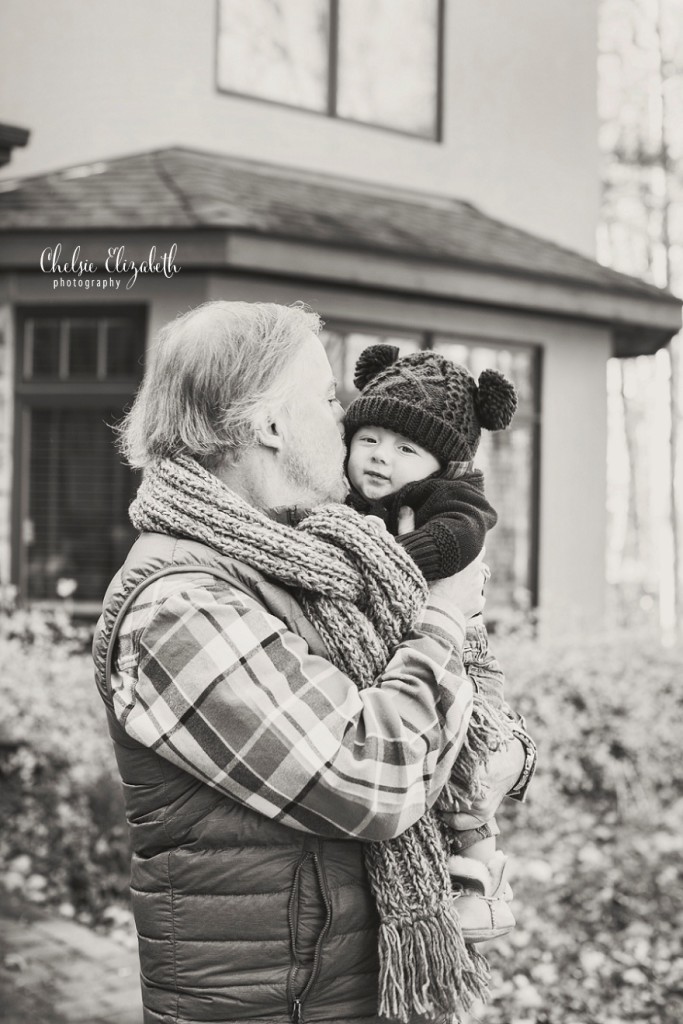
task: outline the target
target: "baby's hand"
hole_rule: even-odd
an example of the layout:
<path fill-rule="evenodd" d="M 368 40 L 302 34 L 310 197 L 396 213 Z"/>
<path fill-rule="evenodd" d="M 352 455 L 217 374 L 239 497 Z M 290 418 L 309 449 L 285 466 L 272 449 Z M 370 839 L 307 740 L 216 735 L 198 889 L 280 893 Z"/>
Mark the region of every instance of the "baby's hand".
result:
<path fill-rule="evenodd" d="M 398 535 L 400 536 L 413 531 L 415 528 L 415 515 L 413 509 L 408 506 L 402 506 L 399 511 L 398 518 Z"/>

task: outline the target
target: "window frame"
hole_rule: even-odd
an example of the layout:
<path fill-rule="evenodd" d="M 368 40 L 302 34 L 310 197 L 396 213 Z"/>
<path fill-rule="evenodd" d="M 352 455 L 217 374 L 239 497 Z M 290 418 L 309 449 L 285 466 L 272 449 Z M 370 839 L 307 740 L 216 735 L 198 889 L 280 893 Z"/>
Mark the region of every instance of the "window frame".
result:
<path fill-rule="evenodd" d="M 384 324 L 379 324 L 356 321 L 341 317 L 324 318 L 323 334 L 327 330 L 345 335 L 357 333 L 389 339 L 417 340 L 418 345 L 417 351 L 423 351 L 429 347 L 432 332 L 425 331 L 418 328 L 388 326 Z M 337 381 L 337 392 L 345 392 L 344 381 Z M 378 343 L 389 343 L 387 340 Z"/>
<path fill-rule="evenodd" d="M 30 432 L 27 419 L 35 408 L 89 408 L 133 398 L 142 379 L 145 366 L 141 364 L 137 375 L 107 379 L 66 379 L 58 377 L 51 380 L 28 380 L 24 378 L 26 331 L 27 322 L 36 317 L 46 315 L 61 322 L 74 318 L 100 321 L 108 319 L 131 319 L 143 342 L 143 354 L 146 354 L 147 340 L 148 312 L 146 304 L 133 303 L 123 306 L 99 305 L 63 305 L 44 303 L 16 307 L 14 319 L 14 338 L 12 478 L 10 518 L 10 579 L 17 587 L 20 598 L 37 607 L 44 606 L 53 607 L 61 602 L 59 598 L 51 599 L 31 598 L 28 593 L 26 553 L 22 538 L 23 522 L 28 512 L 30 476 Z M 74 609 L 86 615 L 99 613 L 100 607 L 96 602 L 75 599 L 70 602 Z"/>
<path fill-rule="evenodd" d="M 433 351 L 435 341 L 449 341 L 469 347 L 480 347 L 508 351 L 521 349 L 528 351 L 531 357 L 531 382 L 532 398 L 530 406 L 522 407 L 521 419 L 529 428 L 531 436 L 531 454 L 529 500 L 529 552 L 526 587 L 528 591 L 531 611 L 537 608 L 539 604 L 541 495 L 542 393 L 544 347 L 538 342 L 507 338 L 499 335 L 465 333 L 440 329 L 424 329 L 349 319 L 331 316 L 325 319 L 325 329 L 343 334 L 356 333 L 379 336 L 396 337 L 406 336 L 419 339 L 418 351 Z M 492 604 L 493 622 L 499 608 Z"/>
<path fill-rule="evenodd" d="M 341 115 L 337 112 L 338 78 L 339 7 L 341 0 L 328 0 L 330 29 L 328 37 L 327 68 L 327 104 L 325 110 L 316 110 L 285 101 L 259 96 L 222 86 L 219 82 L 219 42 L 221 27 L 221 0 L 215 0 L 214 86 L 218 94 L 244 99 L 319 117 L 323 117 L 429 143 L 441 144 L 444 140 L 443 133 L 444 92 L 445 0 L 435 0 L 437 7 L 436 29 L 437 35 L 436 44 L 434 134 L 425 134 L 398 128 L 379 123 Z"/>

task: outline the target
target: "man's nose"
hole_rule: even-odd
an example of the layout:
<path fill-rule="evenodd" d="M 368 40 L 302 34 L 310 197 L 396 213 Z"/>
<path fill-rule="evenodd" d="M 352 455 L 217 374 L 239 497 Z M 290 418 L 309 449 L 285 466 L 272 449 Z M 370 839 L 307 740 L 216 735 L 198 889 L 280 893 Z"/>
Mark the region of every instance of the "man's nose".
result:
<path fill-rule="evenodd" d="M 339 431 L 343 439 L 345 438 L 345 430 L 344 426 L 345 412 L 344 408 L 340 402 L 336 399 L 334 407 L 334 414 Z"/>

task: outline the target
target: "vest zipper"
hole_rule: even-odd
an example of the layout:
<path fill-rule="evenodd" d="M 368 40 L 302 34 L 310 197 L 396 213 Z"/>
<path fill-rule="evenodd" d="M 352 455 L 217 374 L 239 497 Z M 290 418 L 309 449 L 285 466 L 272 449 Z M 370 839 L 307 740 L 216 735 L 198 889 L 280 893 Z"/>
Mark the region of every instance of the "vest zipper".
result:
<path fill-rule="evenodd" d="M 296 933 L 298 922 L 298 916 L 297 907 L 301 872 L 305 863 L 312 855 L 308 850 L 302 854 L 296 867 L 293 882 L 288 901 L 287 919 L 289 924 L 290 942 L 293 963 L 288 976 L 287 987 L 288 998 L 292 1005 L 291 1021 L 295 1024 L 302 1024 L 303 1020 L 301 1002 L 300 997 L 294 994 L 294 985 L 300 966 L 298 959 L 296 943 Z"/>
<path fill-rule="evenodd" d="M 331 924 L 332 912 L 329 889 L 322 856 L 322 842 L 318 837 L 317 842 L 317 852 L 306 856 L 300 863 L 297 869 L 297 875 L 304 861 L 308 856 L 312 856 L 316 875 L 325 910 L 325 920 L 314 949 L 313 964 L 308 982 L 302 992 L 293 999 L 293 1006 L 291 1018 L 292 1024 L 303 1024 L 303 1009 L 305 1000 L 310 996 L 313 987 L 319 975 L 322 963 L 322 948 Z M 292 984 L 298 968 L 297 963 L 292 978 Z M 298 888 L 298 883 L 293 889 Z"/>

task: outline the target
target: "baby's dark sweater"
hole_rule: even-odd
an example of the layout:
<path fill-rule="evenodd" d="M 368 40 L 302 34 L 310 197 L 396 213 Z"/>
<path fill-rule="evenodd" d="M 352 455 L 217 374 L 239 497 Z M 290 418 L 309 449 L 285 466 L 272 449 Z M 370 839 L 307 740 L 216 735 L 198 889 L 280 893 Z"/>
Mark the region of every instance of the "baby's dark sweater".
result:
<path fill-rule="evenodd" d="M 347 498 L 347 503 L 361 513 L 379 516 L 414 560 L 429 582 L 452 575 L 464 568 L 478 555 L 484 545 L 486 534 L 497 522 L 497 514 L 484 495 L 484 478 L 480 470 L 472 470 L 455 480 L 433 477 L 408 484 L 395 493 L 377 501 L 368 501 L 354 489 Z M 398 537 L 398 516 L 401 506 L 409 506 L 415 513 L 415 530 Z"/>

